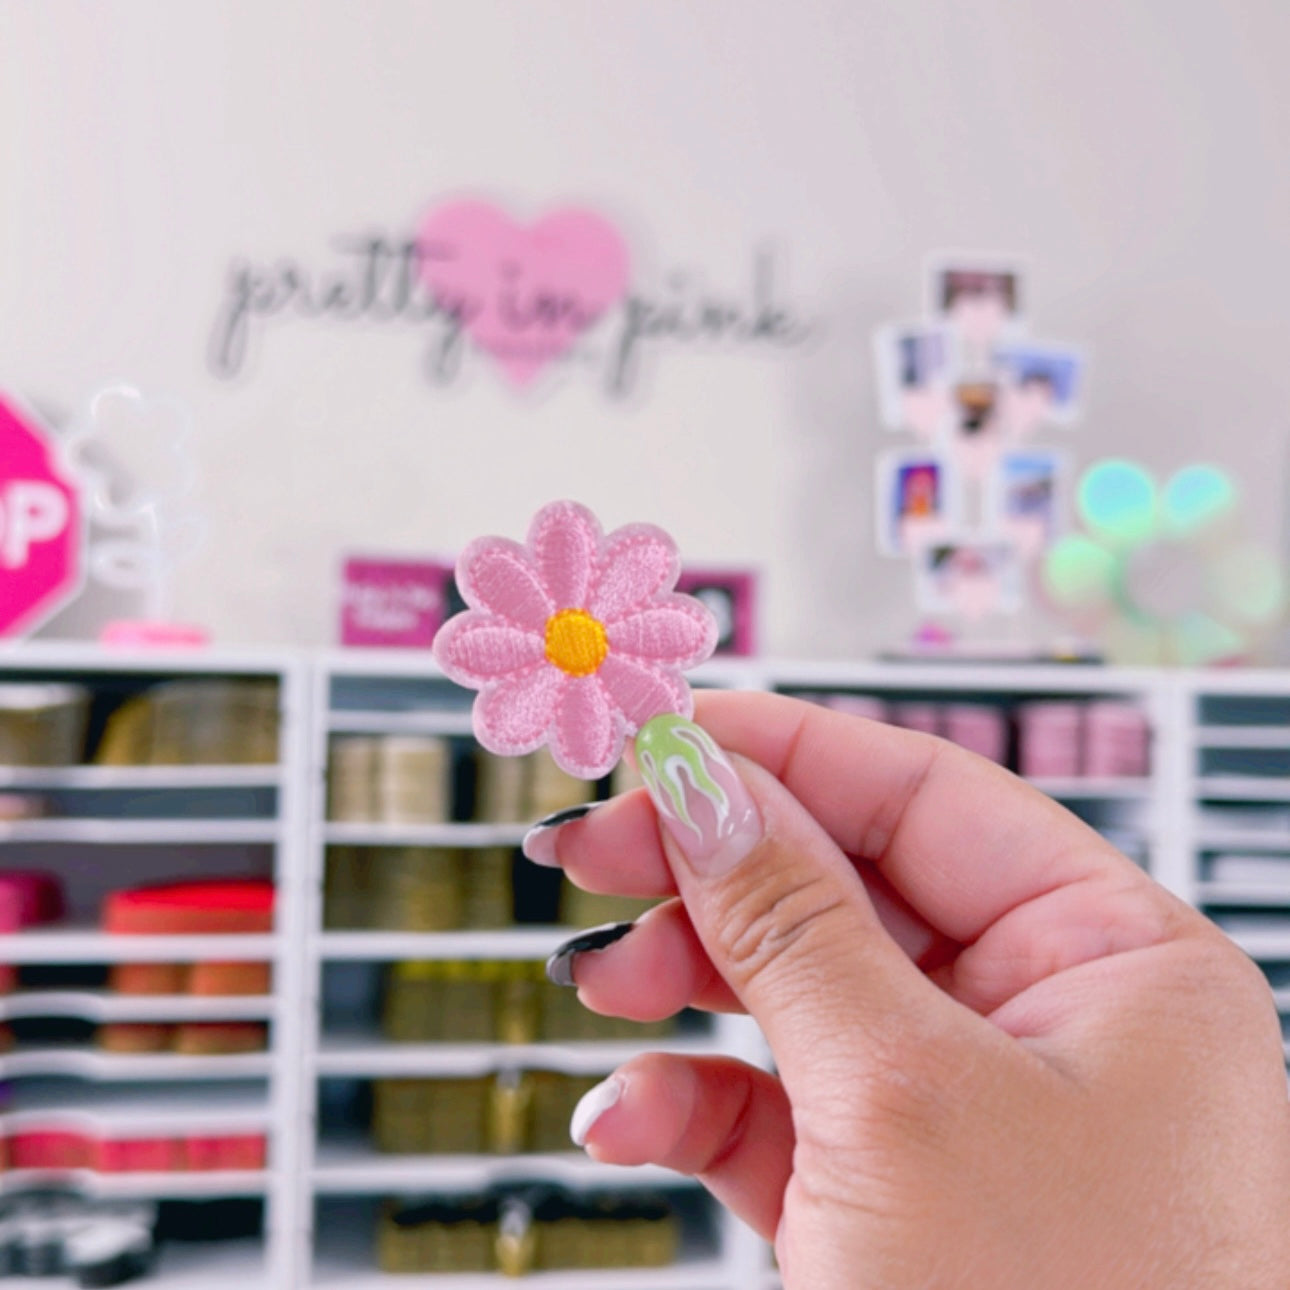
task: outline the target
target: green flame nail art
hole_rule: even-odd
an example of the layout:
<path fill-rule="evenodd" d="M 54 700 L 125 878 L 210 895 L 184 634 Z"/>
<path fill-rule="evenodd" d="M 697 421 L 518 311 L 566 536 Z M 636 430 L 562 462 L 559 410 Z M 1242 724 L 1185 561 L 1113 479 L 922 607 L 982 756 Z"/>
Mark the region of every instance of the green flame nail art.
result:
<path fill-rule="evenodd" d="M 635 746 L 639 769 L 657 805 L 697 833 L 703 832 L 690 814 L 684 781 L 711 804 L 717 815 L 717 829 L 723 826 L 730 813 L 730 798 L 714 777 L 710 768 L 722 768 L 725 759 L 718 746 L 702 728 L 679 715 L 663 714 L 650 720 L 637 734 Z"/>

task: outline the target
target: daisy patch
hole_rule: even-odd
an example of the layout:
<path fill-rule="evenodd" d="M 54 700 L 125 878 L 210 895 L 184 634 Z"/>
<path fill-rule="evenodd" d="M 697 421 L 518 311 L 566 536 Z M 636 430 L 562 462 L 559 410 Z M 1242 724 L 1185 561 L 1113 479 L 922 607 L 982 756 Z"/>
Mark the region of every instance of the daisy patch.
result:
<path fill-rule="evenodd" d="M 473 709 L 473 727 L 479 743 L 493 753 L 521 756 L 548 743 L 557 765 L 585 780 L 604 777 L 620 758 L 625 740 L 653 717 L 668 712 L 690 717 L 694 700 L 681 672 L 711 656 L 719 633 L 714 616 L 697 599 L 674 591 L 680 571 L 679 553 L 672 539 L 656 526 L 634 523 L 605 535 L 593 513 L 576 502 L 562 501 L 546 505 L 533 519 L 525 544 L 498 537 L 477 538 L 463 551 L 456 568 L 457 585 L 469 609 L 449 619 L 436 635 L 432 652 L 441 669 L 456 683 L 479 690 Z"/>

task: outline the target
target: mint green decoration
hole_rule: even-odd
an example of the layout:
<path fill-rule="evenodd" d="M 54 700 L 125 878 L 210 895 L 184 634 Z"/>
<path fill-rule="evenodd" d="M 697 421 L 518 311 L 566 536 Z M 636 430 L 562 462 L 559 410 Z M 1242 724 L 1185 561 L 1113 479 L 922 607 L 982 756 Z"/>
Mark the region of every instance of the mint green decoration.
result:
<path fill-rule="evenodd" d="M 697 833 L 701 830 L 690 814 L 684 781 L 688 781 L 692 790 L 708 800 L 718 815 L 718 824 L 723 823 L 730 810 L 729 797 L 713 777 L 709 767 L 714 764 L 720 766 L 723 760 L 720 749 L 703 729 L 685 718 L 674 714 L 664 714 L 651 719 L 636 735 L 635 748 L 639 769 L 657 803 L 666 803 L 674 817 Z"/>
<path fill-rule="evenodd" d="M 1100 538 L 1113 548 L 1124 548 L 1146 539 L 1155 531 L 1157 519 L 1158 497 L 1154 480 L 1144 469 L 1134 463 L 1109 458 L 1086 470 L 1078 490 L 1078 509 L 1083 520 Z"/>
<path fill-rule="evenodd" d="M 1258 632 L 1274 628 L 1287 603 L 1286 572 L 1275 553 L 1240 537 L 1240 497 L 1237 483 L 1221 469 L 1205 462 L 1184 466 L 1159 486 L 1141 465 L 1113 458 L 1093 465 L 1085 474 L 1078 489 L 1080 515 L 1090 531 L 1065 536 L 1049 550 L 1042 569 L 1043 585 L 1051 606 L 1071 616 L 1082 631 L 1097 631 L 1109 656 L 1119 662 L 1203 665 L 1248 658 Z"/>
<path fill-rule="evenodd" d="M 1072 534 L 1063 538 L 1051 548 L 1044 569 L 1045 584 L 1050 595 L 1061 606 L 1081 607 L 1099 603 L 1109 595 L 1116 579 L 1116 555 L 1083 534 Z"/>
<path fill-rule="evenodd" d="M 1220 605 L 1243 623 L 1266 624 L 1275 622 L 1281 612 L 1285 602 L 1284 576 L 1280 564 L 1271 552 L 1250 542 L 1226 548 L 1215 557 L 1208 571 L 1213 595 Z"/>
<path fill-rule="evenodd" d="M 1167 483 L 1163 491 L 1162 518 L 1165 532 L 1175 536 L 1194 534 L 1229 515 L 1237 502 L 1237 490 L 1232 480 L 1221 470 L 1209 464 L 1195 464 L 1180 469 Z"/>

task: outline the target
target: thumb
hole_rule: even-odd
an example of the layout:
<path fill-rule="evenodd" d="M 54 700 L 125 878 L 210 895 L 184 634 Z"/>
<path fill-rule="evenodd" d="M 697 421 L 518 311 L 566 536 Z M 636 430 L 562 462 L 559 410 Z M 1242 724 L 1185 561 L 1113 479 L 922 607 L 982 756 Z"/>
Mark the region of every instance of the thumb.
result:
<path fill-rule="evenodd" d="M 765 1033 L 786 1086 L 804 1092 L 825 1079 L 835 1089 L 839 1060 L 854 1074 L 877 1061 L 895 1062 L 917 1032 L 947 1020 L 948 999 L 930 984 L 884 930 L 853 864 L 809 813 L 775 777 L 753 762 L 730 759 L 706 731 L 691 721 L 669 714 L 652 719 L 639 732 L 635 745 L 637 764 L 658 814 L 663 847 L 692 922 L 712 962 Z"/>

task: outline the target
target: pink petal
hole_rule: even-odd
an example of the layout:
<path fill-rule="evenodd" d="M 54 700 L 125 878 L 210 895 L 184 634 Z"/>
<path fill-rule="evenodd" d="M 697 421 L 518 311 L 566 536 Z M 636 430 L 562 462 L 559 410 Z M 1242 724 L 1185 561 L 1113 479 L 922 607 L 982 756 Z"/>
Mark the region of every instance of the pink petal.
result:
<path fill-rule="evenodd" d="M 558 701 L 551 741 L 551 750 L 557 764 L 569 773 L 584 779 L 600 778 L 610 771 L 621 755 L 625 734 L 623 718 L 610 702 L 597 676 L 569 679 Z"/>
<path fill-rule="evenodd" d="M 669 711 L 688 717 L 693 713 L 693 700 L 689 687 L 678 674 L 655 665 L 632 659 L 611 652 L 597 673 L 610 699 L 622 713 L 627 723 L 627 733 L 633 733 L 653 717 Z"/>
<path fill-rule="evenodd" d="M 602 540 L 602 531 L 595 517 L 588 509 L 574 502 L 565 501 L 549 504 L 539 511 L 530 527 L 528 538 L 536 563 L 538 574 L 555 610 L 566 608 L 585 608 Z"/>
<path fill-rule="evenodd" d="M 533 751 L 546 741 L 565 677 L 556 668 L 543 664 L 527 672 L 512 675 L 486 687 L 475 700 L 472 722 L 477 740 L 488 750 L 501 755 L 519 755 Z"/>
<path fill-rule="evenodd" d="M 545 658 L 544 638 L 540 634 L 519 629 L 500 617 L 480 611 L 468 610 L 451 617 L 437 632 L 433 645 L 434 658 L 445 673 L 456 682 L 474 688 L 518 670 L 526 670 Z"/>
<path fill-rule="evenodd" d="M 458 588 L 466 602 L 474 608 L 487 609 L 521 627 L 541 631 L 554 608 L 541 583 L 527 551 L 519 544 L 503 538 L 485 537 L 470 543 L 460 557 L 457 567 Z"/>
<path fill-rule="evenodd" d="M 715 648 L 718 631 L 713 615 L 691 596 L 673 595 L 664 598 L 661 603 L 633 614 L 607 626 L 607 636 L 612 653 L 619 651 L 638 657 L 663 661 L 682 668 L 691 666 L 706 659 Z"/>
<path fill-rule="evenodd" d="M 589 612 L 602 622 L 609 623 L 643 606 L 658 592 L 672 590 L 680 573 L 679 553 L 673 541 L 665 532 L 651 525 L 628 525 L 615 531 L 609 537 L 588 607 Z"/>

